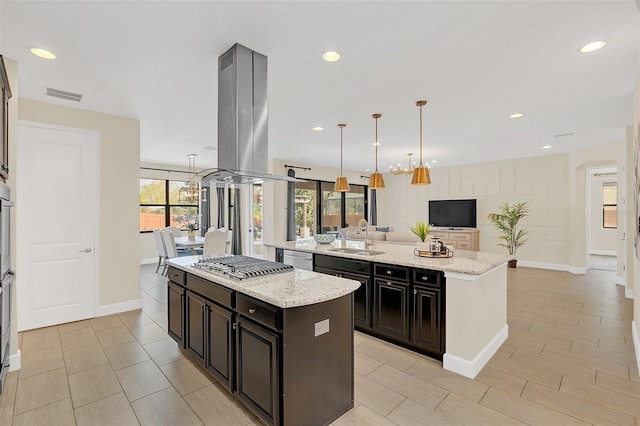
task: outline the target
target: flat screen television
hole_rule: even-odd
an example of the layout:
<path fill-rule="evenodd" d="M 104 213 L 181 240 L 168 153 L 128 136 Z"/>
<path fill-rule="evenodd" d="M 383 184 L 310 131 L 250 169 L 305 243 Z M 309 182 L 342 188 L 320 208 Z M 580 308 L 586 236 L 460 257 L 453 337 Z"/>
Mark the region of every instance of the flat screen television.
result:
<path fill-rule="evenodd" d="M 455 200 L 429 200 L 429 223 L 435 227 L 458 228 L 475 228 L 477 225 L 477 218 L 476 199 L 457 199 Z"/>

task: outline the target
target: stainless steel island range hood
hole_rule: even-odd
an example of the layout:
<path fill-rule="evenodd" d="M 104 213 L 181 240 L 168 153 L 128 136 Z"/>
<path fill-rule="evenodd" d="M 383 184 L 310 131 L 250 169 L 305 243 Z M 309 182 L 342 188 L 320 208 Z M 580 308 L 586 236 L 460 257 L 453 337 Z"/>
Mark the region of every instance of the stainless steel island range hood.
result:
<path fill-rule="evenodd" d="M 268 175 L 268 116 L 267 93 L 267 57 L 239 44 L 236 44 L 218 58 L 218 168 L 200 172 L 203 186 L 214 186 L 218 183 L 252 183 L 258 181 L 296 181 L 296 179 L 286 176 Z"/>

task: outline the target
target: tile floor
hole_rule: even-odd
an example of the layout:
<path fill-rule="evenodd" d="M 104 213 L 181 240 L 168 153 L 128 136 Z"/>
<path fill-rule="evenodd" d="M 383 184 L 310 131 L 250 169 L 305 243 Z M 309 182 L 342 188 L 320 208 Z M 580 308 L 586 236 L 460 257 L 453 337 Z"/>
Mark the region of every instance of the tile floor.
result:
<path fill-rule="evenodd" d="M 337 421 L 337 425 L 492 425 L 515 424 L 564 425 L 573 424 L 624 424 L 640 426 L 640 381 L 631 338 L 632 301 L 624 298 L 622 288 L 613 284 L 614 275 L 610 272 L 591 270 L 586 275 L 522 268 L 508 271 L 508 320 L 511 336 L 474 381 L 441 369 L 441 363 L 359 333 L 355 337 L 356 407 Z M 22 352 L 22 370 L 9 374 L 5 390 L 0 399 L 0 425 L 199 425 L 238 425 L 261 424 L 251 413 L 244 409 L 224 390 L 192 364 L 165 333 L 167 322 L 164 281 L 150 265 L 141 268 L 142 310 L 20 333 L 19 342 Z"/>

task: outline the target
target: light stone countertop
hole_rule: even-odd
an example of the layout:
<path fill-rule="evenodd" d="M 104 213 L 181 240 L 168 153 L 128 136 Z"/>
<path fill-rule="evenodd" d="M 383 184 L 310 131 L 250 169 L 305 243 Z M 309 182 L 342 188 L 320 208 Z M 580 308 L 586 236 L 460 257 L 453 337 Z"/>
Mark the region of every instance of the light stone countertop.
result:
<path fill-rule="evenodd" d="M 347 295 L 356 290 L 361 285 L 358 281 L 302 270 L 239 280 L 228 278 L 192 267 L 191 265 L 198 260 L 200 256 L 186 256 L 166 260 L 169 265 L 192 274 L 281 308 L 288 308 L 297 307 L 320 303 Z"/>
<path fill-rule="evenodd" d="M 366 255 L 336 252 L 331 250 L 338 248 L 364 248 L 364 240 L 337 240 L 330 244 L 317 244 L 314 239 L 284 242 L 265 245 L 277 248 L 362 260 L 379 263 L 398 265 L 416 268 L 444 271 L 446 276 L 456 274 L 478 276 L 506 263 L 508 259 L 506 255 L 493 253 L 459 250 L 454 251 L 453 257 L 447 258 L 437 258 L 421 257 L 414 255 L 415 244 L 406 244 L 377 241 L 367 249 L 384 253 L 375 255 Z"/>

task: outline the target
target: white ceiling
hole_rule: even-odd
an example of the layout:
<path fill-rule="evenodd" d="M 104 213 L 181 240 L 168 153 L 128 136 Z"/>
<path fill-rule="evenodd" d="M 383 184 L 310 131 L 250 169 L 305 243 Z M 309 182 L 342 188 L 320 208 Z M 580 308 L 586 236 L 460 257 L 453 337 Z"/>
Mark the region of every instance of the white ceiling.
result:
<path fill-rule="evenodd" d="M 344 133 L 345 169 L 362 170 L 374 167 L 374 113 L 383 113 L 379 123 L 379 170 L 383 171 L 405 159 L 408 152 L 418 153 L 418 99 L 429 100 L 424 110 L 424 161 L 438 160 L 434 167 L 571 151 L 582 147 L 624 139 L 625 127 L 632 124 L 632 93 L 639 65 L 640 15 L 634 1 L 442 1 L 406 2 L 402 1 L 192 2 L 12 2 L 3 0 L 0 5 L 1 52 L 19 63 L 19 89 L 21 97 L 140 119 L 142 161 L 186 166 L 188 153 L 198 153 L 197 167 L 216 167 L 217 151 L 203 148 L 217 145 L 217 57 L 237 42 L 269 57 L 269 157 L 335 167 L 339 167 L 340 122 L 348 123 Z M 82 103 L 54 99 L 44 95 L 46 86 L 82 94 Z M 577 48 L 593 40 L 607 40 L 606 48 L 590 54 L 580 54 Z M 55 61 L 43 60 L 28 52 L 33 45 L 56 53 Z M 322 61 L 321 54 L 327 50 L 338 50 L 343 58 L 334 64 Z M 515 121 L 508 116 L 521 111 L 527 115 Z M 572 132 L 577 135 L 566 139 L 553 136 Z M 324 132 L 312 131 L 313 126 L 324 126 Z M 544 151 L 542 145 L 554 146 Z"/>

